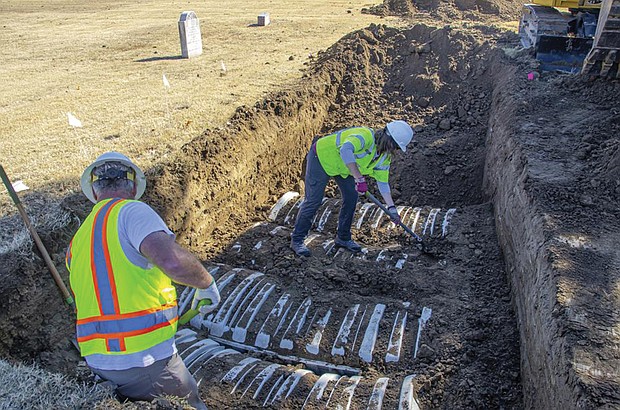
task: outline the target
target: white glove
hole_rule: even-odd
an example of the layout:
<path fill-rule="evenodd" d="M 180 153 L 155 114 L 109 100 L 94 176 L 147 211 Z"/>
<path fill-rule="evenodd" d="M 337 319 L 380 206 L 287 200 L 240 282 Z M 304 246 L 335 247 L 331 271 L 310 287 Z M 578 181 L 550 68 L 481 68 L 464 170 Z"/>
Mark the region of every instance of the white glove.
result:
<path fill-rule="evenodd" d="M 191 309 L 198 309 L 202 315 L 208 314 L 217 308 L 220 302 L 221 298 L 215 282 L 214 280 L 209 287 L 205 289 L 196 289 L 191 305 Z M 199 302 L 203 300 L 207 300 L 211 303 L 204 304 L 199 307 Z"/>

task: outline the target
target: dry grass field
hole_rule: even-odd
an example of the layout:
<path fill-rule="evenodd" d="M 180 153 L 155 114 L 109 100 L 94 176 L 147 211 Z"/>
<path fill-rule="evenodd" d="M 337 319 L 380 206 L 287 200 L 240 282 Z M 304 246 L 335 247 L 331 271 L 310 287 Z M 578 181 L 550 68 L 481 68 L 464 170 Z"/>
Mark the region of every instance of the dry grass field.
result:
<path fill-rule="evenodd" d="M 284 88 L 300 77 L 305 64 L 315 55 L 349 32 L 372 23 L 401 24 L 395 19 L 362 14 L 360 9 L 374 5 L 366 0 L 248 1 L 173 1 L 156 0 L 127 2 L 115 0 L 88 2 L 75 0 L 35 1 L 5 0 L 0 3 L 0 42 L 3 46 L 0 69 L 0 161 L 12 180 L 23 180 L 33 191 L 59 194 L 77 188 L 80 172 L 98 155 L 108 150 L 122 150 L 146 170 L 207 128 L 222 126 L 239 105 L 250 105 L 272 91 Z M 184 10 L 194 10 L 201 21 L 203 56 L 182 60 L 177 23 Z M 0 195 L 0 216 L 16 212 L 6 195 Z M 262 12 L 270 13 L 272 25 L 257 27 L 257 16 Z M 82 128 L 70 127 L 67 112 L 73 113 L 82 123 Z M 170 84 L 169 89 L 163 86 L 164 73 Z M 227 73 L 222 75 L 222 61 Z"/>

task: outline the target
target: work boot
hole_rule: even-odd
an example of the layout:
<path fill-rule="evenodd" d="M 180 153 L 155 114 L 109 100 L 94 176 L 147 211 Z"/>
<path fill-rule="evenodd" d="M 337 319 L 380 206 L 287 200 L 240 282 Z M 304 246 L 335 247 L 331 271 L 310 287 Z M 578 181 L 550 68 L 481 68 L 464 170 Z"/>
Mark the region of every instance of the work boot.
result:
<path fill-rule="evenodd" d="M 290 248 L 299 256 L 303 256 L 307 257 L 311 256 L 311 252 L 309 248 L 305 245 L 303 241 L 299 241 L 291 240 Z"/>
<path fill-rule="evenodd" d="M 340 248 L 344 248 L 353 253 L 356 253 L 361 252 L 362 248 L 360 245 L 351 239 L 349 240 L 343 240 L 339 238 L 335 238 L 335 246 Z"/>

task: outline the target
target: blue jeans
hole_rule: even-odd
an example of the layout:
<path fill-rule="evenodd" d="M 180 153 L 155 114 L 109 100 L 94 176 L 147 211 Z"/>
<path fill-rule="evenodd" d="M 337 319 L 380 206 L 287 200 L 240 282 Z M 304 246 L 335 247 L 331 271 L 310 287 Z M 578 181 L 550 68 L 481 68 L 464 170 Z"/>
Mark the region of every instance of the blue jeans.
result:
<path fill-rule="evenodd" d="M 313 144 L 307 156 L 305 183 L 305 198 L 297 215 L 295 226 L 292 236 L 292 240 L 296 242 L 302 242 L 308 234 L 315 216 L 322 203 L 325 189 L 331 177 L 327 175 L 321 165 L 316 152 L 315 145 Z M 355 182 L 352 176 L 345 178 L 336 175 L 334 178 L 339 187 L 342 197 L 342 204 L 339 215 L 337 233 L 339 238 L 346 241 L 351 239 L 351 227 L 358 199 L 358 194 L 355 188 Z"/>

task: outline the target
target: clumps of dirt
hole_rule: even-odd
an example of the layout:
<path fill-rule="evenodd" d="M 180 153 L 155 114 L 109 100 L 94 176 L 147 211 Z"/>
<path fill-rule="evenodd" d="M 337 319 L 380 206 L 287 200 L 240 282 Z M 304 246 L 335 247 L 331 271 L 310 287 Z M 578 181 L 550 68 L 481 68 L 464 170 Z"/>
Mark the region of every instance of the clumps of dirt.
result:
<path fill-rule="evenodd" d="M 361 9 L 363 13 L 373 14 L 381 16 L 393 15 L 405 17 L 416 17 L 421 13 L 427 13 L 432 17 L 436 19 L 448 22 L 456 20 L 467 20 L 480 21 L 492 19 L 513 20 L 519 19 L 521 14 L 522 3 L 510 0 L 384 0 L 383 4 L 378 5 L 368 8 Z"/>
<path fill-rule="evenodd" d="M 70 342 L 75 332 L 75 325 L 72 313 L 67 305 L 63 305 L 60 293 L 54 286 L 52 279 L 41 261 L 37 263 L 12 265 L 17 270 L 10 273 L 20 272 L 21 276 L 15 281 L 12 288 L 2 287 L 0 294 L 3 301 L 3 313 L 0 319 L 0 351 L 3 357 L 8 357 L 26 362 L 30 362 L 34 360 L 47 369 L 62 372 L 69 375 L 77 376 L 77 364 L 80 359 L 78 353 Z M 3 258 L 0 263 L 8 261 Z"/>
<path fill-rule="evenodd" d="M 596 109 L 595 113 L 599 119 L 597 125 L 585 123 L 578 133 L 580 141 L 576 149 L 577 159 L 585 163 L 586 171 L 583 175 L 587 177 L 583 182 L 593 188 L 606 188 L 604 196 L 612 199 L 620 193 L 620 109 L 618 105 L 617 96 L 620 91 L 620 84 L 616 82 L 592 81 L 567 77 L 553 81 L 552 86 L 567 90 L 573 98 L 579 98 Z"/>
<path fill-rule="evenodd" d="M 311 68 L 306 77 L 310 82 L 326 68 L 338 67 L 342 77 L 332 76 L 338 91 L 320 130 L 322 134 L 353 125 L 383 126 L 392 119 L 404 119 L 415 125 L 417 146 L 395 161 L 391 178 L 394 196 L 399 204 L 467 207 L 468 211 L 459 212 L 466 227 L 456 243 L 449 241 L 435 245 L 442 257 L 435 259 L 422 255 L 414 247 L 402 250 L 418 256 L 413 269 L 378 268 L 370 262 L 365 267 L 355 263 L 320 258 L 302 259 L 294 257 L 288 247 L 288 236 L 257 253 L 246 251 L 241 254 L 222 252 L 217 261 L 266 271 L 279 277 L 288 285 L 296 285 L 304 295 L 320 295 L 327 290 L 336 294 L 344 291 L 365 297 L 380 296 L 405 300 L 414 293 L 417 301 L 435 306 L 442 316 L 434 326 L 431 339 L 443 342 L 426 344 L 419 370 L 421 400 L 425 406 L 433 408 L 504 406 L 518 409 L 520 401 L 516 324 L 510 310 L 510 300 L 499 249 L 493 236 L 491 210 L 487 203 L 482 190 L 485 150 L 494 68 L 502 54 L 495 46 L 515 40 L 512 36 L 496 31 L 467 27 L 460 29 L 431 27 L 420 25 L 401 31 L 372 24 L 368 29 L 350 34 L 318 57 L 318 65 Z M 369 247 L 386 245 L 386 238 L 372 231 L 357 231 L 356 238 Z M 263 231 L 250 230 L 237 237 L 245 249 L 250 249 L 268 234 Z M 332 186 L 327 195 L 338 197 Z M 482 229 L 482 221 L 491 228 Z M 489 374 L 501 374 L 498 379 Z"/>
<path fill-rule="evenodd" d="M 51 273 L 38 249 L 34 244 L 22 220 L 16 216 L 4 219 L 17 239 L 11 243 L 11 247 L 0 254 L 0 276 L 2 280 L 0 288 L 0 295 L 2 315 L 0 315 L 0 352 L 2 356 L 27 361 L 36 360 L 44 366 L 69 373 L 74 374 L 79 357 L 69 342 L 69 338 L 74 332 L 74 325 L 70 308 L 62 302 L 63 298 L 61 293 L 55 285 Z M 79 220 L 61 204 L 35 194 L 25 196 L 23 203 L 27 213 L 35 217 L 30 218 L 54 264 L 67 284 L 69 276 L 64 268 L 64 254 L 70 238 L 79 225 Z M 51 206 L 50 202 L 57 205 Z"/>
<path fill-rule="evenodd" d="M 381 4 L 375 5 L 371 7 L 367 8 L 362 8 L 361 13 L 372 14 L 384 17 L 389 15 L 406 16 L 410 16 L 416 11 L 412 3 L 407 1 L 393 0 L 386 0 Z"/>
<path fill-rule="evenodd" d="M 529 166 L 533 176 L 531 186 L 538 198 L 545 201 L 545 205 L 557 210 L 571 211 L 564 222 L 571 221 L 582 226 L 597 225 L 592 210 L 617 213 L 617 200 L 620 193 L 620 162 L 619 157 L 620 137 L 620 110 L 616 95 L 620 90 L 619 83 L 564 75 L 558 75 L 543 73 L 539 80 L 531 82 L 524 81 L 520 86 L 523 91 L 522 104 L 519 108 L 519 118 L 525 128 L 534 138 L 525 144 L 527 148 L 537 148 L 546 153 L 554 153 L 551 161 L 543 156 Z M 554 112 L 550 110 L 531 110 L 534 106 L 557 107 L 565 101 L 581 101 L 581 108 Z M 537 178 L 557 171 L 562 177 L 541 180 Z"/>
<path fill-rule="evenodd" d="M 322 129 L 323 133 L 354 125 L 381 127 L 393 119 L 404 119 L 415 126 L 414 147 L 396 160 L 392 179 L 393 195 L 407 203 L 419 203 L 449 206 L 481 203 L 483 199 L 481 184 L 484 165 L 484 143 L 486 136 L 493 73 L 491 68 L 500 54 L 496 46 L 516 40 L 511 34 L 488 28 L 468 27 L 458 29 L 433 27 L 420 24 L 400 33 L 382 26 L 373 26 L 345 37 L 325 53 L 319 61 L 325 60 L 329 57 L 345 62 L 347 68 L 344 83 Z M 400 183 L 400 175 L 412 176 L 418 183 Z M 366 67 L 361 73 L 358 67 Z M 382 73 L 373 73 L 380 68 Z"/>

